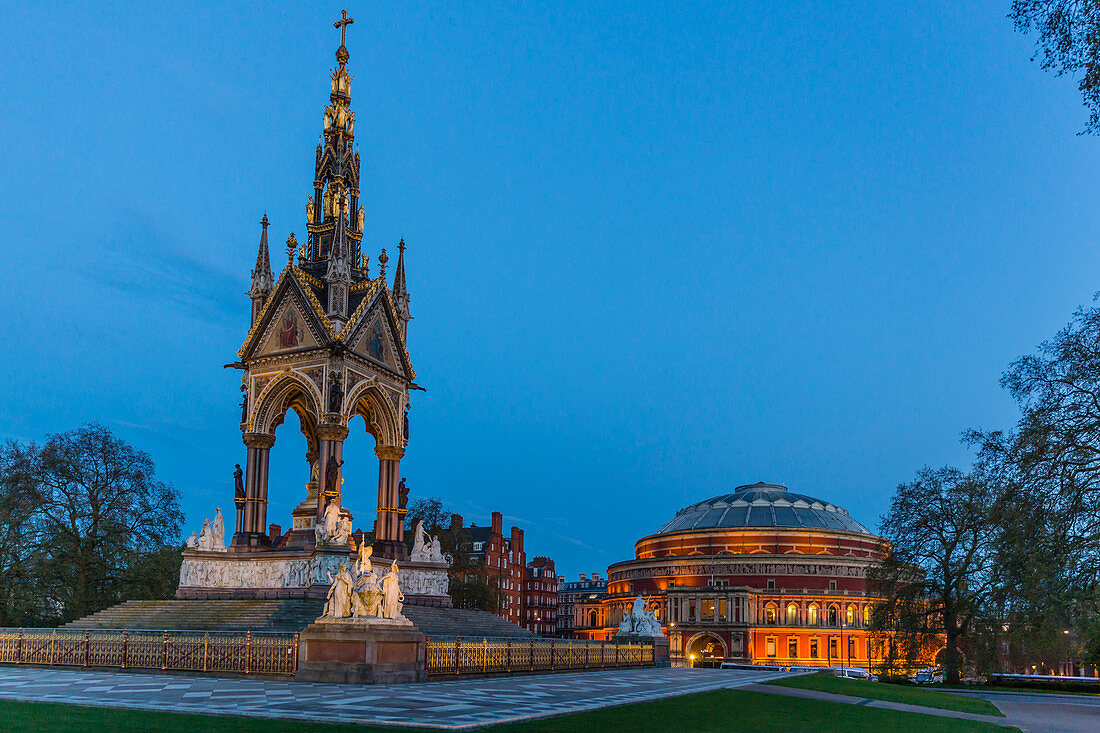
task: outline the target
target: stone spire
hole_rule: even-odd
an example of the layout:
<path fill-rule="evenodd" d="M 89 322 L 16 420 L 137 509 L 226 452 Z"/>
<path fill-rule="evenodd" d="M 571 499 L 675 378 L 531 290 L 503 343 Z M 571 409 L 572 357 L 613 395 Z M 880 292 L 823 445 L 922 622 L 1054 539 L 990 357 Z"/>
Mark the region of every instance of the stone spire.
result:
<path fill-rule="evenodd" d="M 327 314 L 337 329 L 341 329 L 348 317 L 348 291 L 352 282 L 352 262 L 344 209 L 345 203 L 343 195 L 337 191 L 334 203 L 336 226 L 325 276 L 327 287 Z"/>
<path fill-rule="evenodd" d="M 273 288 L 273 277 L 270 264 L 270 259 L 267 236 L 267 229 L 269 225 L 269 221 L 265 213 L 261 222 L 262 230 L 255 268 L 251 273 L 251 288 L 248 294 L 252 301 L 252 311 L 251 322 L 254 324 Z"/>
<path fill-rule="evenodd" d="M 408 321 L 412 319 L 409 309 L 409 296 L 406 284 L 404 260 L 404 253 L 406 246 L 402 238 L 399 244 L 399 256 L 395 273 L 392 294 L 396 311 L 400 324 L 403 341 L 406 337 Z"/>

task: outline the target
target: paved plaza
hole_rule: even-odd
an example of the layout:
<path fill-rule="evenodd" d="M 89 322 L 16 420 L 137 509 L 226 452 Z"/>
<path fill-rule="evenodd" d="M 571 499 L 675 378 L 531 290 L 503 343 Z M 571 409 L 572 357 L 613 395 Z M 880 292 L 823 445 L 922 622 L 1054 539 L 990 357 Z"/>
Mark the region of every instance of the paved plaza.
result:
<path fill-rule="evenodd" d="M 379 685 L 368 686 L 300 683 L 281 680 L 238 679 L 19 667 L 0 667 L 0 698 L 18 700 L 206 714 L 218 714 L 368 724 L 380 724 L 460 730 L 727 688 L 739 687 L 781 677 L 783 673 L 748 670 L 718 670 L 667 668 L 634 669 L 439 681 L 417 684 Z"/>

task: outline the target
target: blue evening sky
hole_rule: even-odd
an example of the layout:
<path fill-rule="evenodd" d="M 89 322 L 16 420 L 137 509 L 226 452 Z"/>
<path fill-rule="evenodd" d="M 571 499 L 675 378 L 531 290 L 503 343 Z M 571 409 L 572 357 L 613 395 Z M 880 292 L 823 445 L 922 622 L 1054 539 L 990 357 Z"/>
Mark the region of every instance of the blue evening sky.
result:
<path fill-rule="evenodd" d="M 760 479 L 845 505 L 859 521 L 875 527 L 894 489 L 923 465 L 967 462 L 961 430 L 1012 426 L 1017 409 L 997 381 L 1006 364 L 1054 333 L 1100 286 L 1095 240 L 1099 228 L 1100 140 L 1075 135 L 1087 118 L 1072 79 L 1056 79 L 1031 62 L 1032 40 L 1014 32 L 1002 1 L 979 3 L 638 3 L 569 5 L 352 3 L 349 45 L 370 254 L 405 237 L 412 315 L 409 346 L 424 392 L 414 394 L 410 449 L 401 467 L 414 497 L 435 496 L 479 525 L 496 509 L 527 531 L 527 555 L 549 554 L 569 578 L 632 556 L 632 545 L 685 505 Z M 245 456 L 237 425 L 239 372 L 225 369 L 247 332 L 249 276 L 265 210 L 272 222 L 273 261 L 281 266 L 285 236 L 302 230 L 342 4 L 112 4 L 11 4 L 0 32 L 0 229 L 5 257 L 0 294 L 0 360 L 5 384 L 0 436 L 29 440 L 98 420 L 153 456 L 160 476 L 181 490 L 190 533 L 216 505 L 231 510 L 232 466 Z M 307 479 L 305 444 L 292 417 L 280 430 L 273 454 L 270 520 L 285 525 Z M 366 529 L 373 518 L 377 473 L 371 437 L 359 432 L 346 443 L 346 502 Z"/>

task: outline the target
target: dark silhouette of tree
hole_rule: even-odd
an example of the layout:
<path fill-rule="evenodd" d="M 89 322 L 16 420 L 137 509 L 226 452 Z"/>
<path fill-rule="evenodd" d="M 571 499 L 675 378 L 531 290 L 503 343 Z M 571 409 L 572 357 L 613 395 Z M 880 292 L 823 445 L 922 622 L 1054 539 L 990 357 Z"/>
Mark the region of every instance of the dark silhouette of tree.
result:
<path fill-rule="evenodd" d="M 1090 115 L 1084 133 L 1095 134 L 1100 131 L 1100 4 L 1092 0 L 1013 0 L 1009 15 L 1018 30 L 1024 34 L 1037 33 L 1036 43 L 1043 69 L 1051 70 L 1058 76 L 1067 75 L 1078 76 L 1078 86 Z"/>
<path fill-rule="evenodd" d="M 884 560 L 872 575 L 872 584 L 886 599 L 874 613 L 880 631 L 905 643 L 901 656 L 910 660 L 934 634 L 943 633 L 946 642 L 942 657 L 946 682 L 959 682 L 964 648 L 971 645 L 976 622 L 983 614 L 992 583 L 991 542 L 993 529 L 990 521 L 996 493 L 984 475 L 974 472 L 966 474 L 951 466 L 933 470 L 926 467 L 909 483 L 899 485 L 889 509 L 881 523 L 881 532 L 892 544 Z"/>

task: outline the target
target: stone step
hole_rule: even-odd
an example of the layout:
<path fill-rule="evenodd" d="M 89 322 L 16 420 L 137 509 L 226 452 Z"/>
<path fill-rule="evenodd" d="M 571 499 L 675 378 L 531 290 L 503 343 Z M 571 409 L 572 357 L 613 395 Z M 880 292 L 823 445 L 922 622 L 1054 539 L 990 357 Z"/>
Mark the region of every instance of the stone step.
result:
<path fill-rule="evenodd" d="M 303 629 L 321 614 L 323 600 L 185 600 L 129 601 L 66 624 L 70 628 L 237 630 L 292 632 Z M 405 606 L 403 612 L 426 635 L 438 638 L 477 638 L 484 637 L 530 638 L 532 634 L 501 617 L 487 612 L 462 609 L 421 606 Z"/>

